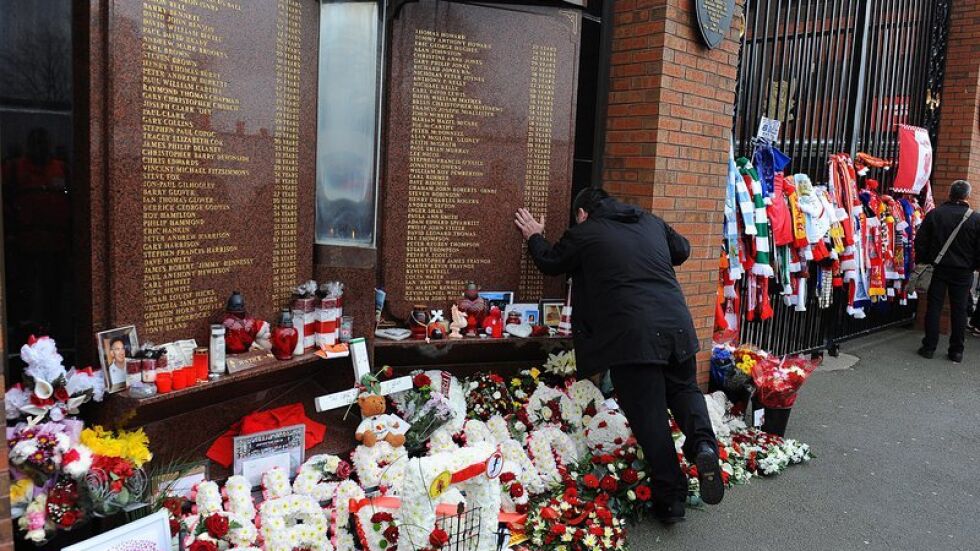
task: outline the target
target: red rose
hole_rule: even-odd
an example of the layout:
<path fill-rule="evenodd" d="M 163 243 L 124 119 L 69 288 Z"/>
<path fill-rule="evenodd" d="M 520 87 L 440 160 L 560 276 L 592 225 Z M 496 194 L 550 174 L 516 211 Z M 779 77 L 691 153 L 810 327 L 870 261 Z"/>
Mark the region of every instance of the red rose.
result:
<path fill-rule="evenodd" d="M 180 523 L 175 519 L 170 519 L 169 521 L 171 534 L 174 535 L 178 534 L 178 533 L 180 529 Z"/>
<path fill-rule="evenodd" d="M 383 373 L 385 377 L 390 379 L 393 375 L 394 371 L 392 367 L 390 366 L 385 366 L 383 370 Z"/>
<path fill-rule="evenodd" d="M 340 461 L 336 470 L 336 476 L 341 479 L 348 479 L 352 471 L 351 465 L 347 461 Z"/>
<path fill-rule="evenodd" d="M 437 548 L 441 548 L 447 544 L 449 540 L 449 534 L 444 530 L 439 528 L 435 528 L 429 535 L 429 542 L 433 547 Z"/>
<path fill-rule="evenodd" d="M 599 480 L 594 474 L 588 474 L 583 477 L 583 481 L 584 485 L 588 488 L 595 489 L 599 487 Z"/>
<path fill-rule="evenodd" d="M 188 551 L 218 551 L 217 544 L 211 541 L 196 540 L 188 547 Z"/>
<path fill-rule="evenodd" d="M 631 468 L 628 468 L 623 471 L 622 475 L 622 479 L 625 483 L 630 484 L 634 484 L 639 480 L 637 471 Z"/>
<path fill-rule="evenodd" d="M 600 458 L 600 462 L 604 464 L 611 464 L 615 462 L 615 457 L 610 454 L 603 454 Z"/>
<path fill-rule="evenodd" d="M 559 536 L 564 534 L 566 530 L 565 525 L 559 523 L 552 526 L 551 530 L 550 530 L 553 535 Z"/>
<path fill-rule="evenodd" d="M 604 535 L 604 529 L 600 526 L 591 526 L 589 529 L 589 533 L 595 536 L 596 536 L 600 537 Z"/>
<path fill-rule="evenodd" d="M 376 512 L 371 516 L 370 521 L 375 524 L 385 522 L 389 522 L 393 521 L 393 515 L 387 512 Z"/>
<path fill-rule="evenodd" d="M 66 402 L 70 399 L 70 395 L 64 387 L 60 387 L 54 391 L 54 398 L 58 401 L 62 402 Z"/>
<path fill-rule="evenodd" d="M 518 499 L 524 495 L 524 490 L 523 486 L 519 483 L 514 483 L 510 488 L 509 492 L 512 498 Z"/>
<path fill-rule="evenodd" d="M 602 479 L 600 483 L 600 487 L 605 491 L 611 493 L 616 491 L 618 487 L 617 481 L 610 475 L 605 475 Z"/>
<path fill-rule="evenodd" d="M 517 504 L 515 507 L 517 513 L 520 514 L 527 514 L 529 510 L 529 504 L 525 503 L 523 504 Z"/>
<path fill-rule="evenodd" d="M 427 387 L 431 386 L 431 380 L 428 376 L 424 374 L 419 374 L 413 377 L 412 381 L 415 388 L 420 388 Z"/>
<path fill-rule="evenodd" d="M 495 374 L 490 374 L 489 376 L 489 380 L 494 383 L 500 384 L 504 382 L 502 378 L 499 375 Z"/>
<path fill-rule="evenodd" d="M 63 514 L 58 524 L 64 528 L 68 528 L 74 525 L 77 520 L 77 514 L 72 511 L 67 511 L 63 513 Z"/>
<path fill-rule="evenodd" d="M 121 480 L 116 480 L 112 482 L 111 481 L 110 488 L 113 493 L 120 493 L 123 488 L 123 481 Z"/>
<path fill-rule="evenodd" d="M 220 539 L 226 536 L 229 530 L 229 521 L 227 517 L 215 513 L 206 518 L 205 522 L 205 526 L 209 534 L 216 539 Z"/>
<path fill-rule="evenodd" d="M 505 472 L 500 475 L 500 479 L 502 483 L 506 484 L 511 482 L 516 479 L 516 475 L 511 472 Z"/>
<path fill-rule="evenodd" d="M 399 534 L 398 527 L 394 525 L 390 525 L 384 530 L 383 535 L 388 542 L 393 544 L 397 542 Z"/>
<path fill-rule="evenodd" d="M 641 501 L 648 501 L 651 497 L 651 489 L 644 485 L 640 485 L 635 489 L 636 497 Z"/>

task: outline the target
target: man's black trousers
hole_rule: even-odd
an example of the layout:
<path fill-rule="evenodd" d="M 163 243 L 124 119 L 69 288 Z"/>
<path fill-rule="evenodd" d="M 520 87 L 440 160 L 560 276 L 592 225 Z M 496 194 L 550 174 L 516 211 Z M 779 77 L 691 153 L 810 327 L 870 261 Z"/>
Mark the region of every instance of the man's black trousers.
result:
<path fill-rule="evenodd" d="M 973 282 L 973 273 L 969 270 L 951 269 L 936 266 L 927 296 L 927 307 L 925 319 L 925 336 L 922 342 L 924 349 L 934 351 L 938 345 L 942 313 L 944 301 L 948 294 L 950 305 L 950 320 L 951 326 L 950 341 L 948 353 L 963 353 L 967 320 L 971 303 L 970 293 Z"/>
<path fill-rule="evenodd" d="M 667 505 L 687 498 L 687 478 L 681 471 L 669 425 L 668 406 L 685 437 L 684 453 L 691 464 L 702 442 L 707 443 L 717 451 L 717 444 L 703 395 L 696 382 L 696 357 L 683 361 L 672 361 L 667 365 L 644 364 L 616 366 L 610 369 L 619 404 L 625 414 L 650 466 L 651 485 L 655 500 Z"/>

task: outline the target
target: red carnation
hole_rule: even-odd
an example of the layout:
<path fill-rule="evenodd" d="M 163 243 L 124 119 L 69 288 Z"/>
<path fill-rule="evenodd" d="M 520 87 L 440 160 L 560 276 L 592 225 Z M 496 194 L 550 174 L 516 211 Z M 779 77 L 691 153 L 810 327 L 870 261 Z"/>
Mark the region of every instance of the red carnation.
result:
<path fill-rule="evenodd" d="M 517 504 L 515 507 L 517 513 L 520 514 L 527 514 L 529 510 L 529 504 L 525 503 L 523 504 Z"/>
<path fill-rule="evenodd" d="M 421 388 L 431 386 L 431 380 L 428 376 L 424 374 L 419 374 L 413 377 L 412 381 L 415 388 Z"/>
<path fill-rule="evenodd" d="M 625 483 L 630 484 L 634 484 L 639 480 L 637 471 L 631 468 L 628 468 L 623 471 L 622 475 L 622 479 Z"/>
<path fill-rule="evenodd" d="M 602 421 L 598 424 L 598 428 L 602 429 L 607 427 L 608 425 L 606 421 Z"/>
<path fill-rule="evenodd" d="M 600 462 L 604 464 L 611 464 L 615 462 L 615 459 L 613 455 L 609 454 L 603 454 L 600 458 Z"/>
<path fill-rule="evenodd" d="M 565 533 L 566 529 L 565 525 L 559 523 L 554 525 L 553 525 L 551 529 L 551 533 L 557 536 L 563 535 Z"/>
<path fill-rule="evenodd" d="M 227 517 L 215 513 L 206 518 L 205 522 L 205 526 L 209 534 L 216 539 L 220 539 L 227 535 L 229 528 L 229 521 Z"/>
<path fill-rule="evenodd" d="M 612 513 L 607 509 L 602 509 L 597 511 L 597 515 L 605 526 L 612 526 Z"/>
<path fill-rule="evenodd" d="M 500 479 L 502 483 L 506 484 L 511 482 L 516 479 L 516 475 L 511 472 L 505 472 L 500 475 Z"/>
<path fill-rule="evenodd" d="M 594 474 L 588 474 L 583 477 L 583 481 L 584 485 L 588 488 L 595 489 L 599 487 L 599 480 Z"/>
<path fill-rule="evenodd" d="M 70 399 L 70 395 L 64 387 L 60 387 L 54 391 L 54 398 L 58 401 L 62 402 L 66 402 Z"/>
<path fill-rule="evenodd" d="M 558 512 L 554 509 L 550 507 L 545 507 L 540 510 L 540 515 L 543 519 L 548 520 L 555 520 L 559 518 Z"/>
<path fill-rule="evenodd" d="M 371 523 L 377 524 L 384 522 L 389 522 L 393 521 L 393 515 L 387 512 L 375 512 L 370 519 Z"/>
<path fill-rule="evenodd" d="M 591 526 L 589 529 L 589 533 L 595 536 L 599 536 L 600 537 L 604 535 L 604 529 L 600 526 Z"/>
<path fill-rule="evenodd" d="M 68 528 L 74 525 L 77 520 L 77 514 L 72 511 L 67 511 L 63 513 L 63 514 L 59 522 L 59 525 L 64 528 Z"/>
<path fill-rule="evenodd" d="M 519 483 L 514 483 L 510 488 L 509 492 L 512 498 L 518 499 L 524 495 L 524 490 L 523 486 Z"/>
<path fill-rule="evenodd" d="M 175 519 L 171 519 L 169 520 L 171 535 L 175 535 L 179 532 L 180 528 L 180 523 Z"/>
<path fill-rule="evenodd" d="M 214 542 L 207 540 L 196 540 L 189 546 L 188 551 L 218 551 L 218 547 Z"/>
<path fill-rule="evenodd" d="M 444 546 L 448 543 L 449 539 L 448 533 L 444 530 L 440 528 L 436 528 L 429 534 L 429 542 L 432 546 L 436 548 L 440 548 Z"/>
<path fill-rule="evenodd" d="M 611 493 L 616 491 L 618 487 L 617 481 L 610 475 L 605 475 L 602 479 L 600 483 L 600 487 L 605 491 Z"/>
<path fill-rule="evenodd" d="M 80 458 L 80 454 L 76 449 L 72 448 L 63 454 L 62 459 L 62 465 L 66 466 Z"/>
<path fill-rule="evenodd" d="M 641 501 L 648 501 L 651 497 L 651 490 L 648 486 L 640 485 L 635 490 L 637 498 Z"/>
<path fill-rule="evenodd" d="M 488 378 L 491 382 L 499 384 L 504 382 L 502 378 L 499 375 L 495 374 L 490 374 Z"/>
<path fill-rule="evenodd" d="M 396 543 L 399 535 L 398 527 L 394 525 L 390 525 L 384 530 L 383 535 L 389 543 Z"/>

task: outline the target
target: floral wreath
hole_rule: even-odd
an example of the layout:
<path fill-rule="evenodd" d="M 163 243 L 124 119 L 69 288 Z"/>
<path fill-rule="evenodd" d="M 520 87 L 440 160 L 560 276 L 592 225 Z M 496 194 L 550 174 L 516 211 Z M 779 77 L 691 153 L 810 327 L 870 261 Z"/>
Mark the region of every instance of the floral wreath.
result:
<path fill-rule="evenodd" d="M 229 512 L 247 519 L 254 519 L 256 515 L 256 509 L 251 492 L 251 485 L 245 477 L 240 475 L 235 475 L 228 478 L 222 491 L 223 496 L 225 499 L 225 510 Z"/>
<path fill-rule="evenodd" d="M 291 551 L 306 548 L 322 551 L 334 551 L 329 536 L 329 523 L 326 515 L 316 500 L 310 496 L 293 494 L 267 500 L 261 505 L 259 514 L 262 534 L 266 551 Z"/>
<path fill-rule="evenodd" d="M 569 477 L 564 480 L 565 488 L 564 492 L 554 496 L 531 514 L 528 520 L 527 528 L 535 550 L 565 550 L 574 548 L 583 551 L 612 551 L 626 548 L 626 536 L 622 520 L 609 509 L 608 496 L 601 495 L 594 500 L 586 500 L 579 497 L 575 481 Z M 576 542 L 576 547 L 571 546 L 571 542 Z"/>
<path fill-rule="evenodd" d="M 527 441 L 529 454 L 545 486 L 549 488 L 554 488 L 561 484 L 563 477 L 563 470 L 566 466 L 574 464 L 578 461 L 578 454 L 574 443 L 568 434 L 553 426 L 549 426 L 535 431 L 530 434 Z"/>
<path fill-rule="evenodd" d="M 363 548 L 368 551 L 375 551 L 394 550 L 397 546 L 399 535 L 398 524 L 395 517 L 399 510 L 380 506 L 372 505 L 361 507 L 355 515 L 355 525 L 358 537 Z"/>
<path fill-rule="evenodd" d="M 584 432 L 589 450 L 594 454 L 610 453 L 624 446 L 631 437 L 632 433 L 627 418 L 617 410 L 607 410 L 599 413 L 594 417 Z"/>
<path fill-rule="evenodd" d="M 258 531 L 250 519 L 223 510 L 206 515 L 201 515 L 185 520 L 189 535 L 184 541 L 187 551 L 209 551 L 217 548 L 218 542 L 225 542 L 237 549 L 251 547 L 258 537 Z"/>
<path fill-rule="evenodd" d="M 546 424 L 553 424 L 558 426 L 562 431 L 570 434 L 580 432 L 582 420 L 581 410 L 569 396 L 554 388 L 539 383 L 538 387 L 531 396 L 526 406 L 517 413 L 517 418 L 529 431 Z"/>
<path fill-rule="evenodd" d="M 285 497 L 292 494 L 292 489 L 287 472 L 280 467 L 274 467 L 263 473 L 262 478 L 262 487 L 263 501 L 271 500 Z"/>
<path fill-rule="evenodd" d="M 589 425 L 593 417 L 605 409 L 604 403 L 605 399 L 601 391 L 588 379 L 574 381 L 567 389 L 567 393 L 582 412 L 582 423 L 585 427 Z"/>
<path fill-rule="evenodd" d="M 355 538 L 350 529 L 350 507 L 351 501 L 359 501 L 365 497 L 365 493 L 361 486 L 352 480 L 347 479 L 339 483 L 335 491 L 333 499 L 333 506 L 331 522 L 332 526 L 332 543 L 337 551 L 349 551 L 355 549 Z"/>
<path fill-rule="evenodd" d="M 384 487 L 396 492 L 401 488 L 404 478 L 404 472 L 407 456 L 403 447 L 396 448 L 384 441 L 379 441 L 372 447 L 358 446 L 351 455 L 352 464 L 362 487 L 367 488 L 378 486 Z"/>
<path fill-rule="evenodd" d="M 326 454 L 311 456 L 302 466 L 293 484 L 294 493 L 310 496 L 320 502 L 326 502 L 333 498 L 337 488 L 341 482 L 349 477 L 351 473 L 351 465 L 337 456 Z"/>

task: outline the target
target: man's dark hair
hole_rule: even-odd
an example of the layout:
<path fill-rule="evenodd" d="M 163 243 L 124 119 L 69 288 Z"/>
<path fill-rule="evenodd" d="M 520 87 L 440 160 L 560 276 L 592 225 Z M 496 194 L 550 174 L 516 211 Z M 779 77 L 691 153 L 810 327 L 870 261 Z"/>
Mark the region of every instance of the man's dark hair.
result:
<path fill-rule="evenodd" d="M 958 180 L 953 182 L 950 188 L 949 195 L 949 199 L 952 201 L 963 201 L 969 198 L 971 191 L 971 185 L 968 181 L 962 180 Z"/>
<path fill-rule="evenodd" d="M 580 208 L 591 215 L 599 206 L 601 201 L 609 197 L 609 194 L 600 188 L 588 187 L 577 194 L 573 202 L 573 211 L 577 213 Z"/>
<path fill-rule="evenodd" d="M 119 342 L 126 346 L 126 343 L 124 338 L 120 336 L 112 337 L 109 343 L 110 348 L 117 342 Z"/>

